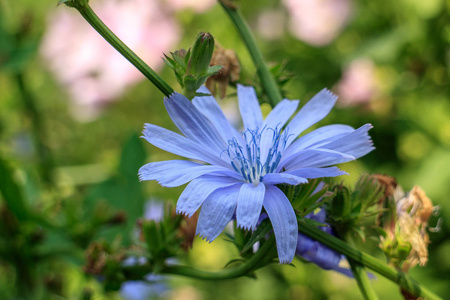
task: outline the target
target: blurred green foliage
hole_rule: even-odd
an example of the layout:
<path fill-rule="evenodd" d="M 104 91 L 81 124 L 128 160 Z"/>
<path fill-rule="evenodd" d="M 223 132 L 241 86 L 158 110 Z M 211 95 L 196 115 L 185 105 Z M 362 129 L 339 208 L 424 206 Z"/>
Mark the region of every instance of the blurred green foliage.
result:
<path fill-rule="evenodd" d="M 147 198 L 154 197 L 175 202 L 182 189 L 165 189 L 152 182 L 138 183 L 137 169 L 149 160 L 155 161 L 173 158 L 168 154 L 148 145 L 137 138 L 145 121 L 171 129 L 175 128 L 165 111 L 161 93 L 146 80 L 131 88 L 117 101 L 107 106 L 97 120 L 82 124 L 71 117 L 68 95 L 49 72 L 38 51 L 39 42 L 47 25 L 47 19 L 54 10 L 69 8 L 56 6 L 57 0 L 0 0 L 0 158 L 1 207 L 5 207 L 0 240 L 0 298 L 9 299 L 22 289 L 23 297 L 31 297 L 25 291 L 36 285 L 37 294 L 44 298 L 57 295 L 50 299 L 79 299 L 94 294 L 100 299 L 116 299 L 117 294 L 104 294 L 95 280 L 83 276 L 84 249 L 92 241 L 103 239 L 114 241 L 119 235 L 124 246 L 129 244 L 136 221 L 143 213 L 143 204 Z M 273 40 L 264 38 L 258 31 L 258 17 L 268 10 L 286 12 L 278 0 L 242 1 L 238 3 L 252 28 L 267 60 L 276 64 L 284 61 L 286 71 L 294 77 L 283 86 L 287 98 L 307 100 L 323 87 L 333 88 L 341 78 L 344 66 L 356 58 L 365 57 L 374 61 L 379 91 L 369 104 L 335 108 L 321 124 L 344 123 L 357 127 L 370 121 L 375 127 L 370 131 L 376 150 L 361 159 L 342 166 L 351 175 L 341 180 L 352 185 L 363 171 L 390 174 L 408 191 L 415 184 L 422 186 L 435 205 L 441 206 L 440 215 L 431 219 L 430 226 L 436 224 L 439 217 L 444 219 L 441 230 L 431 234 L 429 262 L 425 268 L 416 268 L 410 272 L 417 280 L 443 296 L 449 294 L 450 266 L 449 252 L 450 184 L 450 43 L 449 2 L 443 0 L 353 1 L 353 16 L 339 36 L 329 44 L 321 47 L 311 46 L 295 38 L 288 32 L 286 19 L 283 34 Z M 324 272 L 314 265 L 295 262 L 295 266 L 269 267 L 258 272 L 258 281 L 247 278 L 226 282 L 212 283 L 176 278 L 172 280 L 173 291 L 166 295 L 170 299 L 294 299 L 360 299 L 353 280 L 331 272 Z M 176 17 L 184 31 L 178 48 L 187 48 L 200 30 L 211 32 L 222 47 L 235 49 L 242 67 L 241 83 L 257 84 L 255 70 L 243 44 L 223 11 L 217 5 L 201 15 L 189 10 L 176 12 Z M 217 241 L 210 245 L 197 239 L 186 260 L 195 265 L 212 268 L 222 267 L 237 252 L 229 242 Z M 381 278 L 373 283 L 380 299 L 400 299 L 397 287 Z M 29 260 L 20 262 L 23 269 L 14 269 L 12 251 L 4 252 L 4 246 L 15 243 L 17 252 Z M 174 87 L 178 87 L 173 72 L 167 66 L 160 75 Z M 36 107 L 31 113 L 23 95 L 23 88 L 31 96 Z M 44 158 L 40 147 L 51 153 L 52 163 L 41 169 Z M 42 212 L 47 218 L 22 223 L 26 215 L 30 220 L 37 212 Z M 45 132 L 45 140 L 36 138 L 36 116 L 39 116 L 40 132 Z M 39 258 L 30 254 L 34 242 L 38 243 Z M 51 186 L 45 182 L 43 170 L 50 172 Z M 60 233 L 61 228 L 69 231 L 69 240 Z M 40 236 L 41 227 L 47 230 L 47 236 Z M 18 82 L 18 74 L 23 78 L 24 86 Z M 127 220 L 116 219 L 122 212 Z"/>

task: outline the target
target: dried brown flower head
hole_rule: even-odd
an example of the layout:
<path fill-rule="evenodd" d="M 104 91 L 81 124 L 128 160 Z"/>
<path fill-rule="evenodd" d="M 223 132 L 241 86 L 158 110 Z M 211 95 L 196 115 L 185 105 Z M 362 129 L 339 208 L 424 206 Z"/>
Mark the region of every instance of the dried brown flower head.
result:
<path fill-rule="evenodd" d="M 398 223 L 400 231 L 400 236 L 411 244 L 412 249 L 408 257 L 403 265 L 405 271 L 418 264 L 424 266 L 428 260 L 428 251 L 429 237 L 427 232 L 428 220 L 433 212 L 433 206 L 431 200 L 426 195 L 424 191 L 418 186 L 414 186 L 412 190 L 408 194 L 401 198 L 396 200 Z"/>
<path fill-rule="evenodd" d="M 235 82 L 239 79 L 240 73 L 240 65 L 237 57 L 235 52 L 231 49 L 227 49 L 217 46 L 217 47 L 213 54 L 211 61 L 210 66 L 221 65 L 222 69 L 216 74 L 208 78 L 206 82 L 206 86 L 211 92 L 214 96 L 216 93 L 216 85 L 219 90 L 219 94 L 221 98 L 224 98 L 226 94 L 226 90 L 230 82 Z"/>

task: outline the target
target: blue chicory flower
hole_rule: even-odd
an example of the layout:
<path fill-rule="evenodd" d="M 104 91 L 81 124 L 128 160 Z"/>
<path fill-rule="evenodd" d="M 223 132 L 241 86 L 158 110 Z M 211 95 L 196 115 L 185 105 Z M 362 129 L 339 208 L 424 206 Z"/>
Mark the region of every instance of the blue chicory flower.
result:
<path fill-rule="evenodd" d="M 297 255 L 313 263 L 326 270 L 334 270 L 350 277 L 352 277 L 352 272 L 347 268 L 339 267 L 341 260 L 345 258 L 343 255 L 331 249 L 301 233 L 298 233 L 298 241 L 296 251 Z M 326 224 L 326 213 L 324 209 L 319 209 L 319 211 L 310 213 L 304 217 L 309 218 L 321 223 Z M 329 234 L 334 235 L 332 228 L 328 226 L 320 227 L 320 229 Z"/>
<path fill-rule="evenodd" d="M 175 93 L 163 101 L 172 120 L 184 136 L 152 124 L 146 124 L 143 134 L 145 139 L 153 145 L 164 150 L 197 161 L 177 160 L 155 162 L 144 165 L 139 171 L 140 180 L 157 180 L 162 186 L 169 187 L 179 186 L 190 182 L 178 199 L 177 212 L 190 217 L 201 207 L 196 233 L 211 242 L 222 232 L 235 213 L 238 227 L 254 231 L 263 207 L 267 213 L 273 226 L 280 263 L 290 263 L 295 255 L 298 238 L 298 226 L 296 216 L 291 204 L 286 196 L 276 185 L 281 184 L 296 185 L 306 183 L 309 178 L 334 177 L 347 173 L 337 168 L 328 166 L 353 160 L 374 150 L 368 132 L 372 125 L 367 124 L 357 129 L 341 124 L 323 126 L 297 139 L 302 132 L 325 117 L 335 104 L 337 97 L 325 89 L 321 91 L 302 107 L 288 124 L 288 121 L 297 109 L 299 101 L 285 99 L 275 106 L 264 121 L 255 91 L 252 87 L 237 85 L 237 91 L 240 111 L 245 129 L 241 134 L 231 126 L 213 96 L 195 97 L 192 102 L 182 95 Z M 206 87 L 201 87 L 199 93 L 210 94 Z"/>

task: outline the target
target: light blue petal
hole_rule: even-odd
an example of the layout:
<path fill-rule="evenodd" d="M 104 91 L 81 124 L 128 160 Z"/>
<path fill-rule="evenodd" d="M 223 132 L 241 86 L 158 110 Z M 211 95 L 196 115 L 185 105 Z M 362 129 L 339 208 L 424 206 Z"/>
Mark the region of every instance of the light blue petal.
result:
<path fill-rule="evenodd" d="M 261 213 L 265 192 L 265 185 L 261 183 L 255 185 L 252 183 L 244 183 L 241 187 L 239 192 L 237 210 L 236 212 L 237 226 L 246 230 L 254 230 Z"/>
<path fill-rule="evenodd" d="M 338 124 L 334 124 L 321 127 L 299 138 L 288 147 L 284 153 L 285 157 L 289 156 L 298 151 L 309 148 L 319 148 L 323 145 L 337 139 L 341 138 L 342 136 L 352 132 L 355 130 L 353 127 L 346 125 Z"/>
<path fill-rule="evenodd" d="M 197 225 L 196 233 L 210 242 L 217 238 L 231 220 L 236 210 L 238 195 L 239 195 L 240 185 L 234 185 L 232 186 L 216 190 L 205 200 L 202 206 Z"/>
<path fill-rule="evenodd" d="M 214 97 L 210 96 L 198 96 L 193 98 L 192 102 L 195 107 L 213 124 L 223 140 L 228 141 L 234 137 L 239 141 L 243 143 L 242 135 L 239 134 L 236 129 L 231 126 Z M 197 90 L 198 93 L 210 94 L 210 92 L 204 85 Z"/>
<path fill-rule="evenodd" d="M 209 148 L 201 145 L 178 134 L 164 128 L 151 124 L 146 124 L 143 133 L 146 140 L 151 144 L 161 149 L 183 157 L 203 161 L 212 164 L 228 167 L 231 165 L 219 156 L 221 155 L 216 153 Z"/>
<path fill-rule="evenodd" d="M 158 179 L 159 183 L 163 186 L 168 187 L 174 187 L 182 185 L 194 179 L 206 174 L 215 175 L 220 175 L 230 177 L 234 177 L 234 181 L 241 179 L 242 176 L 233 171 L 226 168 L 220 166 L 206 165 L 199 166 L 187 169 L 182 172 L 179 170 Z"/>
<path fill-rule="evenodd" d="M 260 153 L 261 160 L 261 164 L 265 164 L 269 150 L 273 143 L 273 130 L 279 130 L 283 128 L 283 127 L 295 111 L 299 103 L 299 100 L 289 100 L 285 99 L 277 104 L 274 108 L 269 114 L 264 121 L 262 126 L 261 139 L 260 143 L 261 155 Z"/>
<path fill-rule="evenodd" d="M 328 149 L 340 152 L 346 153 L 355 157 L 358 158 L 370 152 L 374 149 L 373 144 L 369 135 L 368 136 L 368 132 L 373 126 L 370 124 L 366 124 L 352 132 L 336 140 L 321 146 L 321 148 Z"/>
<path fill-rule="evenodd" d="M 337 99 L 338 98 L 327 89 L 323 89 L 317 94 L 307 103 L 306 103 L 288 125 L 290 137 L 287 144 L 288 145 L 306 129 L 323 119 L 330 111 L 334 105 Z"/>
<path fill-rule="evenodd" d="M 140 168 L 138 173 L 140 181 L 151 180 L 157 180 L 161 177 L 165 177 L 172 173 L 177 172 L 178 174 L 183 171 L 187 169 L 198 166 L 202 166 L 201 164 L 190 161 L 184 160 L 171 160 L 169 161 L 165 161 L 155 162 L 149 163 Z"/>
<path fill-rule="evenodd" d="M 253 87 L 249 87 L 238 84 L 237 87 L 237 92 L 239 104 L 239 107 L 245 129 L 255 130 L 257 129 L 261 129 L 261 124 L 262 126 L 263 119 L 258 99 L 257 98 L 256 93 Z"/>
<path fill-rule="evenodd" d="M 306 149 L 298 152 L 292 155 L 286 159 L 281 161 L 278 170 L 283 168 L 288 172 L 292 170 L 310 167 L 319 167 L 328 166 L 341 163 L 347 162 L 355 159 L 354 157 L 345 153 L 338 152 L 333 150 L 325 149 Z"/>
<path fill-rule="evenodd" d="M 171 118 L 175 124 L 185 136 L 192 140 L 202 144 L 206 147 L 212 148 L 215 152 L 220 153 L 226 148 L 226 140 L 222 139 L 212 123 L 202 114 L 196 109 L 189 99 L 182 95 L 175 92 L 169 97 L 164 99 L 164 103 Z"/>
<path fill-rule="evenodd" d="M 291 100 L 285 99 L 276 105 L 266 118 L 263 123 L 262 127 L 266 127 L 273 128 L 277 127 L 282 128 L 296 110 L 299 104 L 299 100 Z"/>
<path fill-rule="evenodd" d="M 266 186 L 266 194 L 264 200 L 263 205 L 271 221 L 275 235 L 278 254 L 280 263 L 290 263 L 294 258 L 298 237 L 298 226 L 295 213 L 288 199 L 280 189 L 274 186 Z"/>
<path fill-rule="evenodd" d="M 282 173 L 270 173 L 263 176 L 263 183 L 269 185 L 273 185 L 285 183 L 286 184 L 292 185 L 296 185 L 306 183 L 308 182 L 308 180 L 302 176 L 298 176 L 294 174 Z"/>
<path fill-rule="evenodd" d="M 304 168 L 293 170 L 288 171 L 287 173 L 295 175 L 301 177 L 309 178 L 310 179 L 326 177 L 335 177 L 343 175 L 347 175 L 349 174 L 344 171 L 343 171 L 336 167 L 331 167 L 327 168 Z"/>
<path fill-rule="evenodd" d="M 203 203 L 206 198 L 213 192 L 218 189 L 241 183 L 235 179 L 226 177 L 213 176 L 205 175 L 194 180 L 190 183 L 187 186 L 180 196 L 177 203 L 176 210 L 176 214 L 182 214 L 186 215 L 190 217 L 196 212 Z"/>
<path fill-rule="evenodd" d="M 173 161 L 154 162 L 147 164 L 140 168 L 139 175 L 140 180 L 157 180 L 163 187 L 174 187 L 182 185 L 196 178 L 206 174 L 211 174 L 230 177 L 236 180 L 243 180 L 242 175 L 239 174 L 225 167 L 209 165 L 204 165 L 188 161 L 179 161 L 175 160 Z"/>

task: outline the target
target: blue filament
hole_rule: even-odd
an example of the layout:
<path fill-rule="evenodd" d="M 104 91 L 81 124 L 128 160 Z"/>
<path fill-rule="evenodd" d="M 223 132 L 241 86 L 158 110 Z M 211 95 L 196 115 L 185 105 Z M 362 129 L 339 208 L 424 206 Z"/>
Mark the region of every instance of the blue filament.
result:
<path fill-rule="evenodd" d="M 289 135 L 287 129 L 283 131 L 277 127 L 275 128 L 269 128 L 265 127 L 260 130 L 252 130 L 248 129 L 242 133 L 246 145 L 240 145 L 236 138 L 230 139 L 228 142 L 228 147 L 222 152 L 227 154 L 231 161 L 231 165 L 236 172 L 240 173 L 247 182 L 252 183 L 259 183 L 267 173 L 271 173 L 275 171 L 280 161 L 286 146 Z M 261 140 L 261 135 L 265 130 L 271 130 L 273 133 L 272 140 L 263 164 L 261 158 L 261 150 L 260 146 Z"/>

